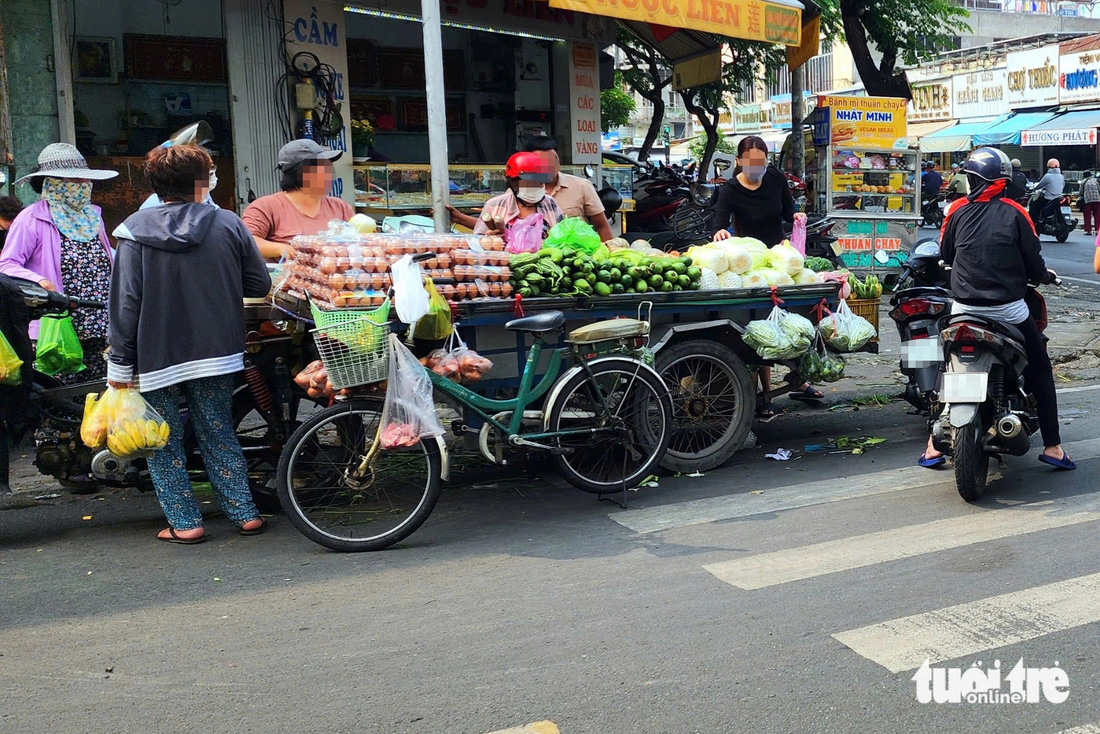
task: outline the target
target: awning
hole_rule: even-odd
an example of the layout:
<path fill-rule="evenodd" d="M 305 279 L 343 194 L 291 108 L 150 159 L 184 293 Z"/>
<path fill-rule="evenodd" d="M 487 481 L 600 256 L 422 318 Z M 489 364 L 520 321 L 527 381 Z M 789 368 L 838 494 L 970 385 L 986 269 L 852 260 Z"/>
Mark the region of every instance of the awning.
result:
<path fill-rule="evenodd" d="M 735 146 L 739 145 L 742 140 L 747 137 L 759 137 L 766 143 L 770 151 L 774 153 L 780 151 L 787 138 L 791 131 L 782 129 L 773 129 L 769 130 L 745 133 L 737 133 L 731 136 L 731 143 Z"/>
<path fill-rule="evenodd" d="M 1002 122 L 1007 116 L 993 118 L 986 118 L 978 120 L 972 120 L 939 130 L 923 137 L 920 141 L 920 150 L 925 153 L 966 152 L 972 149 L 973 145 L 972 140 L 973 135 L 983 132 L 995 124 Z"/>
<path fill-rule="evenodd" d="M 1021 134 L 1021 144 L 1028 147 L 1062 145 L 1095 145 L 1097 140 L 1097 129 L 1100 125 L 1100 110 L 1080 110 L 1063 113 L 1025 130 Z"/>
<path fill-rule="evenodd" d="M 924 122 L 919 122 L 908 124 L 908 141 L 911 146 L 916 146 L 921 139 L 933 133 L 956 125 L 956 120 L 944 120 L 946 121 Z"/>
<path fill-rule="evenodd" d="M 994 125 L 979 133 L 973 135 L 972 139 L 974 146 L 987 146 L 1014 145 L 1019 146 L 1021 142 L 1021 133 L 1042 124 L 1054 116 L 1054 112 L 1030 112 L 1026 113 L 1018 113 L 1003 121 Z"/>
<path fill-rule="evenodd" d="M 699 31 L 654 26 L 644 22 L 628 20 L 616 20 L 617 24 L 639 40 L 643 44 L 654 49 L 670 64 L 674 64 L 682 60 L 700 56 L 712 51 L 721 49 L 722 41 L 715 35 Z"/>

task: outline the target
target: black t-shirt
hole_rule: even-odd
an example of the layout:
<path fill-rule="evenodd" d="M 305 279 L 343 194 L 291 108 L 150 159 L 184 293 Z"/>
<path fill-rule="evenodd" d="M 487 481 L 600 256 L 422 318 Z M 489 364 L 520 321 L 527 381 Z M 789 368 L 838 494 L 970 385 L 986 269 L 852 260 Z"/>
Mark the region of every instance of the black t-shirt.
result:
<path fill-rule="evenodd" d="M 742 185 L 735 175 L 721 186 L 715 208 L 713 221 L 717 227 L 730 228 L 737 236 L 752 237 L 760 240 L 770 247 L 780 243 L 786 238 L 782 222 L 794 222 L 794 203 L 784 174 L 769 166 L 759 188 L 752 190 Z"/>

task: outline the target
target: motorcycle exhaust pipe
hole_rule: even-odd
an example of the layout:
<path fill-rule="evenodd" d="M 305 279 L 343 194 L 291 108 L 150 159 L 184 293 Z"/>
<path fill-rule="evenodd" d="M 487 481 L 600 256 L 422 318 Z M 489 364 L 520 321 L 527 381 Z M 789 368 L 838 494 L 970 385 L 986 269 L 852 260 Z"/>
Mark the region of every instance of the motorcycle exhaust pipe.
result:
<path fill-rule="evenodd" d="M 996 424 L 996 430 L 999 437 L 1003 439 L 1010 440 L 1015 438 L 1023 432 L 1023 424 L 1019 417 L 1014 414 L 1007 414 L 997 419 Z"/>
<path fill-rule="evenodd" d="M 1008 414 L 998 418 L 994 424 L 995 435 L 987 437 L 985 444 L 987 450 L 997 453 L 1007 452 L 1011 455 L 1018 456 L 1025 455 L 1030 449 L 1030 435 L 1025 430 L 1022 422 L 1015 414 Z"/>

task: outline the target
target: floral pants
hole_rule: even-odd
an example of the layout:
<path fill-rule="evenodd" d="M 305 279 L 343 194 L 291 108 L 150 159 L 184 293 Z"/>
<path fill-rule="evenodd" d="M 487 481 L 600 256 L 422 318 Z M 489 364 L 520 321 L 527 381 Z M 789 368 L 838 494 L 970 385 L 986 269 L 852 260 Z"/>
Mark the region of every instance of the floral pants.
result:
<path fill-rule="evenodd" d="M 171 433 L 167 446 L 150 457 L 148 463 L 158 498 L 168 522 L 175 530 L 187 530 L 202 527 L 203 521 L 200 508 L 193 494 L 186 466 L 186 455 L 183 442 L 184 428 L 179 406 L 181 393 L 187 400 L 191 426 L 195 434 L 212 487 L 222 511 L 237 527 L 260 516 L 251 496 L 245 459 L 234 429 L 231 409 L 234 380 L 232 374 L 191 380 L 142 395 L 170 425 Z"/>

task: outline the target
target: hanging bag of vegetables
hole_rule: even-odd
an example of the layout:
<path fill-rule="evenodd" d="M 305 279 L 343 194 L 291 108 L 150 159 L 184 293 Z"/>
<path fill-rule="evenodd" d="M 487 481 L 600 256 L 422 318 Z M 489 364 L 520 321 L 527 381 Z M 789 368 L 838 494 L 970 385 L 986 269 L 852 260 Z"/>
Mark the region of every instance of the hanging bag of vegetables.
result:
<path fill-rule="evenodd" d="M 877 335 L 877 331 L 869 321 L 852 313 L 846 301 L 841 300 L 835 312 L 831 312 L 819 322 L 817 329 L 829 346 L 841 352 L 853 352 L 858 350 Z"/>
<path fill-rule="evenodd" d="M 843 378 L 846 364 L 844 359 L 840 355 L 830 354 L 827 349 L 825 343 L 819 333 L 815 341 L 814 348 L 805 354 L 800 361 L 798 371 L 801 377 L 810 382 L 821 383 L 819 382 L 831 383 Z"/>
<path fill-rule="evenodd" d="M 746 327 L 743 337 L 744 342 L 755 350 L 760 357 L 769 361 L 799 358 L 809 350 L 815 337 L 814 327 L 810 321 L 802 316 L 790 313 L 780 308 L 782 300 L 777 297 L 773 288 L 773 308 L 767 319 L 751 321 Z"/>

